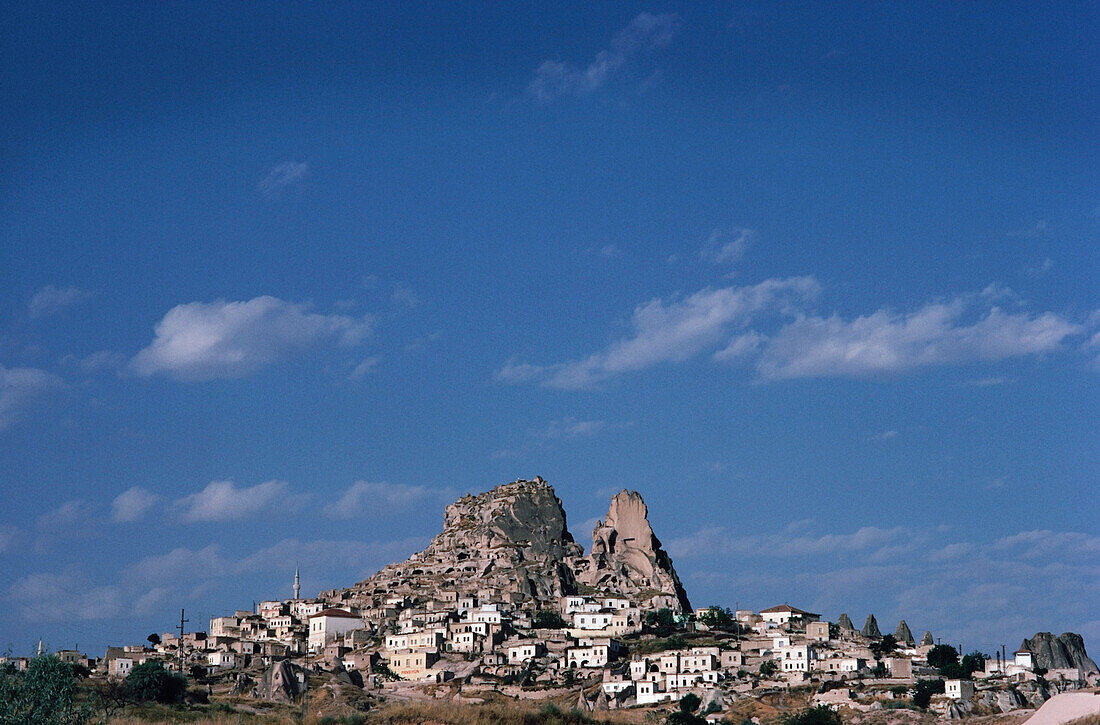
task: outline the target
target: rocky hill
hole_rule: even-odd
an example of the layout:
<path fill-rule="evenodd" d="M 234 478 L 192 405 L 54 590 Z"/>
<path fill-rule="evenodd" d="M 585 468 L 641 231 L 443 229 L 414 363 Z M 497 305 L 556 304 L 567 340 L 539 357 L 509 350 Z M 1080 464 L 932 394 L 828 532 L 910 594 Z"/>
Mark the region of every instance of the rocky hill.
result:
<path fill-rule="evenodd" d="M 685 591 L 674 569 L 670 558 L 653 532 L 648 519 L 648 510 L 640 494 L 624 490 L 614 496 L 605 519 L 597 524 L 593 533 L 593 544 L 590 556 L 576 564 L 577 580 L 597 590 L 610 591 L 627 595 L 646 609 L 670 608 L 675 611 L 690 611 L 691 607 Z"/>
<path fill-rule="evenodd" d="M 525 607 L 556 608 L 560 596 L 584 592 L 626 596 L 645 608 L 668 607 L 678 612 L 689 608 L 688 599 L 668 555 L 662 548 L 647 519 L 647 509 L 639 493 L 622 491 L 613 498 L 607 517 L 594 530 L 592 555 L 586 556 L 567 528 L 566 514 L 552 487 L 539 477 L 502 484 L 485 493 L 464 496 L 446 508 L 443 529 L 424 550 L 399 563 L 391 564 L 349 589 L 326 593 L 335 599 L 365 607 L 381 605 L 387 598 L 403 596 L 433 598 L 443 591 L 456 591 L 461 595 L 490 591 L 493 599 Z"/>
<path fill-rule="evenodd" d="M 1048 669 L 1077 668 L 1086 673 L 1095 673 L 1100 672 L 1096 664 L 1087 654 L 1081 635 L 1069 631 L 1057 637 L 1048 632 L 1039 632 L 1033 637 L 1022 642 L 1020 649 L 1031 651 L 1036 666 Z"/>

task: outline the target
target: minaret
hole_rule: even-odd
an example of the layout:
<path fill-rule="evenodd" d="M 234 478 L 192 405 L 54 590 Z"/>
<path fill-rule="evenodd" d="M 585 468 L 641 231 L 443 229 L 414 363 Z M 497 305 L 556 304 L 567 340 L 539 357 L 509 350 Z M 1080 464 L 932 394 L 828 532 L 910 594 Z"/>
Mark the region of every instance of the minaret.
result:
<path fill-rule="evenodd" d="M 294 598 L 295 600 L 299 599 L 300 591 L 300 583 L 299 570 L 297 566 L 296 566 L 293 589 L 294 591 Z"/>
<path fill-rule="evenodd" d="M 42 639 L 40 638 L 37 649 L 37 656 L 42 657 L 44 653 L 44 644 Z"/>

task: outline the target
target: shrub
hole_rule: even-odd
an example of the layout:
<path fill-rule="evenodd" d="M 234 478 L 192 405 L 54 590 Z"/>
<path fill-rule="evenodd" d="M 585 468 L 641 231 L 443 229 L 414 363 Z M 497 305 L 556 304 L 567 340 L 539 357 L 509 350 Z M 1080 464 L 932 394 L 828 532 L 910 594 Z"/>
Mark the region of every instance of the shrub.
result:
<path fill-rule="evenodd" d="M 160 660 L 149 660 L 133 667 L 125 681 L 124 690 L 129 697 L 139 702 L 155 701 L 166 704 L 171 704 L 181 702 L 186 691 L 187 683 L 183 677 L 169 672 Z"/>
<path fill-rule="evenodd" d="M 842 721 L 839 715 L 832 709 L 824 705 L 819 705 L 783 715 L 779 720 L 780 725 L 842 725 Z"/>
<path fill-rule="evenodd" d="M 0 674 L 0 725 L 22 725 L 27 722 L 39 725 L 82 725 L 91 718 L 91 708 L 86 704 L 76 703 L 77 683 L 72 666 L 53 656 L 41 656 L 31 660 L 26 671 L 22 673 L 6 672 Z"/>

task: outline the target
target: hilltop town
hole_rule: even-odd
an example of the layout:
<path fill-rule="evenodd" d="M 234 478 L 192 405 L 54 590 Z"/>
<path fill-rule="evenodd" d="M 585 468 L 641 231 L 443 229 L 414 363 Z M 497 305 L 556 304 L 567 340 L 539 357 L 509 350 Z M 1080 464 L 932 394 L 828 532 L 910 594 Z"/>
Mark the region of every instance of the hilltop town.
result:
<path fill-rule="evenodd" d="M 425 549 L 352 586 L 303 598 L 296 571 L 292 599 L 260 601 L 254 608 L 211 618 L 207 631 L 152 635 L 147 643 L 116 646 L 94 659 L 72 650 L 56 653 L 62 660 L 88 666 L 99 677 L 118 681 L 145 662 L 156 660 L 204 684 L 208 693 L 295 704 L 310 696 L 356 712 L 394 701 L 448 701 L 474 704 L 496 698 L 563 701 L 583 711 L 656 710 L 696 696 L 699 716 L 712 722 L 760 721 L 776 709 L 775 694 L 797 695 L 791 702 L 825 706 L 848 714 L 893 709 L 928 712 L 953 718 L 1037 708 L 1056 693 L 1098 686 L 1100 673 L 1079 635 L 1038 633 L 1015 651 L 965 655 L 925 631 L 917 638 L 904 620 L 889 628 L 869 613 L 859 629 L 846 612 L 832 618 L 785 603 L 754 610 L 692 606 L 670 558 L 653 532 L 642 496 L 625 490 L 613 496 L 606 516 L 596 525 L 588 555 L 569 533 L 562 504 L 547 483 L 538 477 L 505 484 L 476 496 L 467 495 L 446 508 L 443 530 Z M 25 668 L 27 659 L 14 658 L 12 664 Z"/>

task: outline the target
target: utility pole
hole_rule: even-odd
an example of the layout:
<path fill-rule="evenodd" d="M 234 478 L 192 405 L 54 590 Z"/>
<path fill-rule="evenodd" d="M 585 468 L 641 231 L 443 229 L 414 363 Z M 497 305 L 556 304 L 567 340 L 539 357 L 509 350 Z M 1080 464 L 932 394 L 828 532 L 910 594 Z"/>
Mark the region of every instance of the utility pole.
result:
<path fill-rule="evenodd" d="M 181 608 L 180 623 L 178 627 L 179 632 L 178 647 L 179 671 L 182 675 L 184 671 L 183 666 L 183 638 L 185 629 L 184 625 L 190 621 L 184 617 L 185 610 Z"/>

